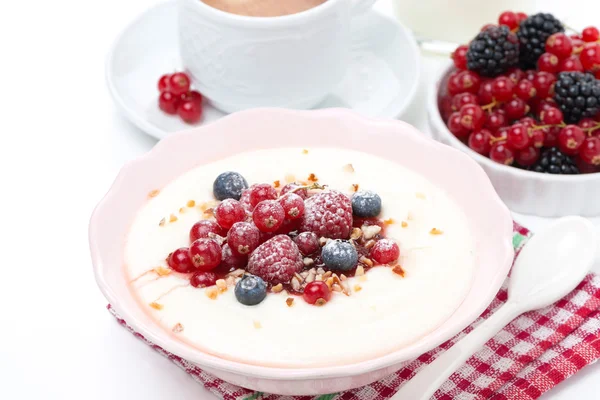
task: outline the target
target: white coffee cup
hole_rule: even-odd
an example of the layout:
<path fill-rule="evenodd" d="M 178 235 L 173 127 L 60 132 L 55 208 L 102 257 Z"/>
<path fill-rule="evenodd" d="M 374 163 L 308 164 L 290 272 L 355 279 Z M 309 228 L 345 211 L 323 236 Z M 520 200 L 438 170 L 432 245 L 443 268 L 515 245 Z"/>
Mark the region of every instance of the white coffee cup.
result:
<path fill-rule="evenodd" d="M 280 107 L 302 109 L 311 108 L 323 100 L 339 83 L 343 77 L 350 57 L 352 19 L 368 10 L 376 0 L 329 0 L 309 10 L 295 14 L 277 17 L 251 17 L 227 13 L 211 7 L 199 0 L 178 0 L 180 51 L 185 69 L 191 74 L 196 88 L 218 108 L 226 112 L 231 112 L 254 107 Z"/>

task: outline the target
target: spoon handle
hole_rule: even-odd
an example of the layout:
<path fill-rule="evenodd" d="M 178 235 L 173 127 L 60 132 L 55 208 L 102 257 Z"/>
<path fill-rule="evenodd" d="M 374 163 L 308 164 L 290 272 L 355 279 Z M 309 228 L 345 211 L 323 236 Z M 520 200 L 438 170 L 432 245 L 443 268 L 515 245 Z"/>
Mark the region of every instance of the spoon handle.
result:
<path fill-rule="evenodd" d="M 477 351 L 490 339 L 522 312 L 517 306 L 509 301 L 471 332 L 432 362 L 424 367 L 393 396 L 391 400 L 429 400 L 443 383 Z"/>

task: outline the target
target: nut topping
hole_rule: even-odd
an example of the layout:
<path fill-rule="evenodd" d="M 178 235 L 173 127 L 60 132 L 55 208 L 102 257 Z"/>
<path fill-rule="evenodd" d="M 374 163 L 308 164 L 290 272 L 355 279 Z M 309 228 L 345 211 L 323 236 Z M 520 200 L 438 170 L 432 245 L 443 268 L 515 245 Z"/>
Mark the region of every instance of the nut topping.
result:
<path fill-rule="evenodd" d="M 363 233 L 364 239 L 368 240 L 371 239 L 381 232 L 381 227 L 377 225 L 372 225 L 366 226 L 368 225 L 363 225 L 361 229 Z"/>

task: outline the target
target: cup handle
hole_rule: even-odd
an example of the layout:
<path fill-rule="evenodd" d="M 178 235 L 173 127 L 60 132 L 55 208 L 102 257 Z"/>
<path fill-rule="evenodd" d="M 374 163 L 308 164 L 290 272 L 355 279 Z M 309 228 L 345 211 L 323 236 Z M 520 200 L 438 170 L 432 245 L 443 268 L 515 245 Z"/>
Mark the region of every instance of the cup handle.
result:
<path fill-rule="evenodd" d="M 355 15 L 359 15 L 370 9 L 372 7 L 376 0 L 352 0 L 351 12 Z"/>

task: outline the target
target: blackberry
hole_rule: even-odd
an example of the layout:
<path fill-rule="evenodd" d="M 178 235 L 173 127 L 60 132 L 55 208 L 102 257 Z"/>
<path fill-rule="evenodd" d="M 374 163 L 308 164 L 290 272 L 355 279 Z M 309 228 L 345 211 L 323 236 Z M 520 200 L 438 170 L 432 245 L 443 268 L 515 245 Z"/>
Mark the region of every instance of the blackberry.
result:
<path fill-rule="evenodd" d="M 563 113 L 565 122 L 570 123 L 577 123 L 583 118 L 592 117 L 600 111 L 600 81 L 596 80 L 593 75 L 588 73 L 574 72 L 561 72 L 555 85 L 554 92 L 555 90 L 554 99 Z"/>
<path fill-rule="evenodd" d="M 572 158 L 564 154 L 556 147 L 544 149 L 538 162 L 530 168 L 530 170 L 541 173 L 560 174 L 579 174 L 580 172 Z"/>
<path fill-rule="evenodd" d="M 540 13 L 530 16 L 521 22 L 517 35 L 520 43 L 520 64 L 522 69 L 535 69 L 538 59 L 545 51 L 545 44 L 549 36 L 558 32 L 564 32 L 564 28 L 561 22 L 555 18 L 552 14 L 544 13 Z"/>
<path fill-rule="evenodd" d="M 468 69 L 476 72 L 483 76 L 494 77 L 505 72 L 510 68 L 518 64 L 519 58 L 519 41 L 517 36 L 509 30 L 505 25 L 500 26 L 492 26 L 481 32 L 471 42 L 466 55 Z"/>

